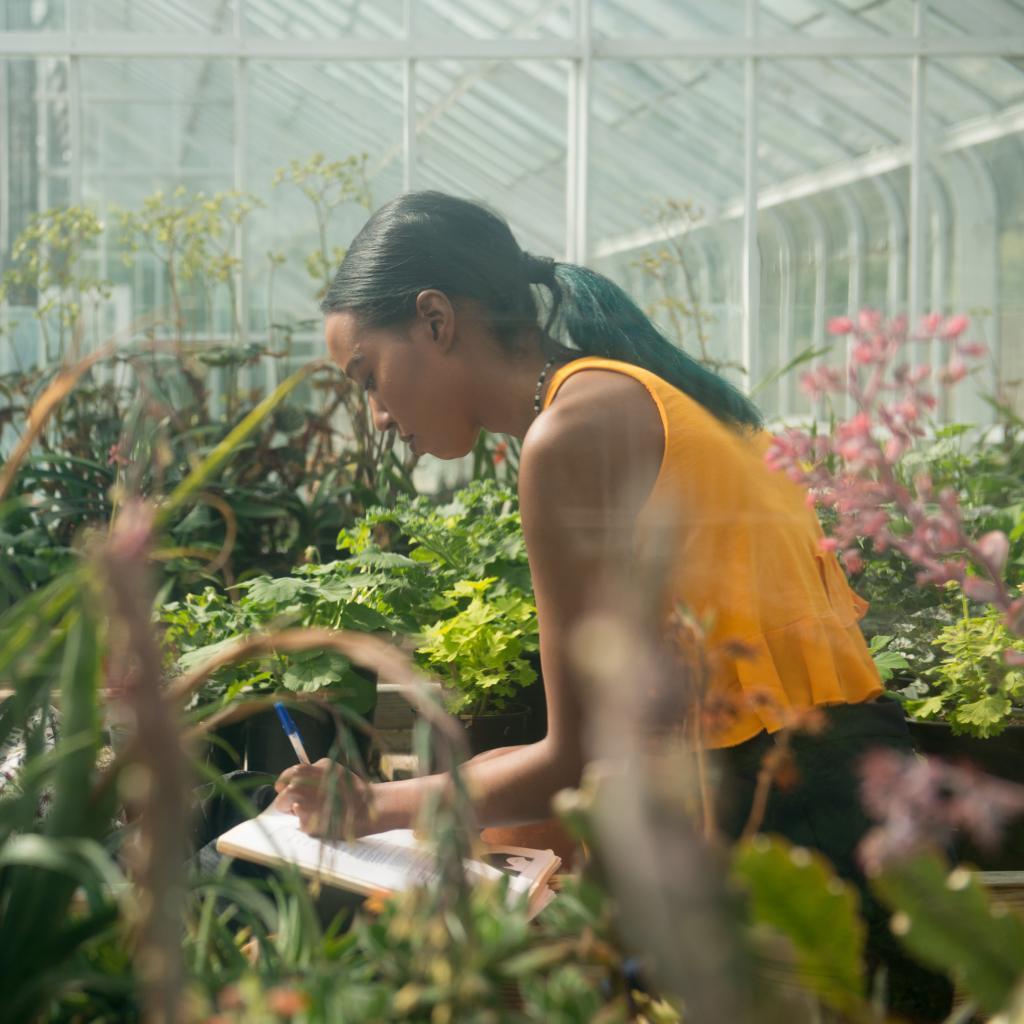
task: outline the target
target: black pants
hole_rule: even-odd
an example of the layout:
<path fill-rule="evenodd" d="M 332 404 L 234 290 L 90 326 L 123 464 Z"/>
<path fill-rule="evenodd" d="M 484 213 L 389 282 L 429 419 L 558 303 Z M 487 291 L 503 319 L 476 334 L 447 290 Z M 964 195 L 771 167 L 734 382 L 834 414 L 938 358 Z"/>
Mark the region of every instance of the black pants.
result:
<path fill-rule="evenodd" d="M 867 959 L 871 974 L 884 965 L 887 971 L 890 1009 L 914 1021 L 942 1021 L 949 1013 L 952 997 L 952 982 L 915 963 L 902 948 L 888 927 L 891 912 L 875 899 L 856 860 L 856 846 L 872 824 L 860 806 L 858 762 L 867 750 L 881 747 L 908 754 L 913 750 L 901 707 L 894 701 L 884 698 L 872 702 L 823 708 L 828 727 L 820 734 L 792 733 L 791 742 L 798 778 L 791 788 L 772 787 L 760 831 L 783 836 L 794 843 L 821 851 L 831 862 L 840 876 L 857 886 L 868 932 Z M 770 734 L 763 733 L 743 743 L 714 753 L 722 771 L 719 818 L 724 833 L 737 839 L 747 822 L 762 761 L 778 740 Z"/>

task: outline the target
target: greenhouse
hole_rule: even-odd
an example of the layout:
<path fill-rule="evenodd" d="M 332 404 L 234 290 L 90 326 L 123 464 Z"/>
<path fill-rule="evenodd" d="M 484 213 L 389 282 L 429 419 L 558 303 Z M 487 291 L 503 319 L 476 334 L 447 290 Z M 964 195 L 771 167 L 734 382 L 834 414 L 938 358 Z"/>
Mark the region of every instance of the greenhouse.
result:
<path fill-rule="evenodd" d="M 0 942 L 0 1022 L 757 1022 L 1024 1022 L 1024 0 L 4 0 L 0 6 Z"/>

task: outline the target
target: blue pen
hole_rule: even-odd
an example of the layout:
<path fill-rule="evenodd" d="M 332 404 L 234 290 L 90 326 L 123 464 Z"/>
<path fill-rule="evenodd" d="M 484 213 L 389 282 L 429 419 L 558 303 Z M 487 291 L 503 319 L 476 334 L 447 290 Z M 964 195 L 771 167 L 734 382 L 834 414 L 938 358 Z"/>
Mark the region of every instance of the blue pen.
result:
<path fill-rule="evenodd" d="M 286 707 L 281 702 L 275 702 L 274 706 L 284 730 L 300 762 L 307 765 L 311 763 L 302 742 L 297 728 Z"/>

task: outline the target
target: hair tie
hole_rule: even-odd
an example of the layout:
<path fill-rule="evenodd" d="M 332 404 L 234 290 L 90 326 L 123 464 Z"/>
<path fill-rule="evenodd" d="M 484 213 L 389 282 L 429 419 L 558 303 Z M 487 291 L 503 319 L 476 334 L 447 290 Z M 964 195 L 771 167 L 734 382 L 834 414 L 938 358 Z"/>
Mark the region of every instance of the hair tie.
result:
<path fill-rule="evenodd" d="M 524 250 L 523 255 L 523 261 L 528 282 L 532 284 L 541 284 L 554 287 L 556 278 L 555 273 L 556 261 L 548 257 L 537 256 Z"/>

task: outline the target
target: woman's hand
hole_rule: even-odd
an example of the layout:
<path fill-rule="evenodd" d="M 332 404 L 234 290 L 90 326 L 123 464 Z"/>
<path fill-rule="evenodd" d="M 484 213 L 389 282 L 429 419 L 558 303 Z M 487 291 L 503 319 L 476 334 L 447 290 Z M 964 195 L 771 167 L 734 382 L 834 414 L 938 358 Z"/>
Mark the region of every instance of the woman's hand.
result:
<path fill-rule="evenodd" d="M 356 775 L 330 759 L 324 758 L 311 765 L 298 764 L 285 770 L 274 783 L 278 794 L 274 802 L 275 809 L 298 816 L 301 831 L 307 834 L 332 838 L 355 838 L 374 831 L 371 812 L 371 787 Z"/>

